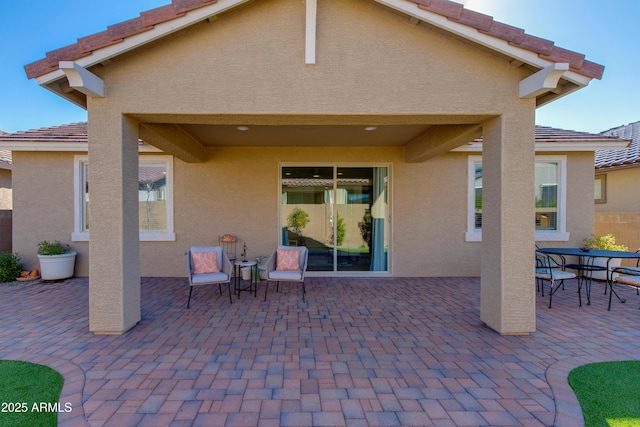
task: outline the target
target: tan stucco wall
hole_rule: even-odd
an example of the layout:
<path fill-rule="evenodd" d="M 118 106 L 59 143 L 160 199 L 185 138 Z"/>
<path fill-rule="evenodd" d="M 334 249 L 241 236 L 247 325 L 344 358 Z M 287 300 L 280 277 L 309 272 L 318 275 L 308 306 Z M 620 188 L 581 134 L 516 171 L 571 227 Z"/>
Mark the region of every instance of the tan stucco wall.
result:
<path fill-rule="evenodd" d="M 36 254 L 38 242 L 45 240 L 59 240 L 69 244 L 73 227 L 73 178 L 74 174 L 73 153 L 29 152 L 13 151 L 14 166 L 13 175 L 13 196 L 14 202 L 13 225 L 13 250 L 19 253 L 26 268 L 38 268 L 38 262 Z M 76 262 L 78 267 L 77 275 L 88 276 L 88 244 L 73 241 L 73 249 L 79 252 Z"/>
<path fill-rule="evenodd" d="M 598 235 L 613 234 L 616 239 L 616 243 L 624 245 L 634 251 L 640 248 L 640 187 L 638 183 L 640 179 L 640 167 L 603 172 L 606 177 L 606 203 L 595 204 L 595 233 Z M 603 174 L 600 170 L 595 174 Z"/>
<path fill-rule="evenodd" d="M 314 114 L 418 114 L 499 113 L 507 109 L 510 102 L 528 106 L 533 115 L 533 102 L 517 99 L 517 85 L 527 72 L 494 55 L 432 29 L 425 24 L 411 25 L 407 17 L 396 14 L 369 0 L 319 0 L 317 32 L 317 63 L 312 66 L 304 65 L 304 2 L 284 0 L 266 2 L 255 2 L 224 15 L 212 23 L 203 22 L 145 48 L 121 57 L 111 65 L 91 69 L 105 80 L 107 99 L 92 99 L 89 108 L 130 113 L 187 114 L 192 121 L 207 122 L 206 114 L 262 114 L 281 115 L 291 113 Z"/>
<path fill-rule="evenodd" d="M 613 171 L 605 172 L 596 171 L 596 174 L 602 174 L 606 175 L 606 203 L 597 203 L 594 208 L 595 212 L 603 213 L 606 212 L 640 212 L 640 187 L 637 182 L 640 182 L 640 166 L 635 168 L 623 169 Z"/>
<path fill-rule="evenodd" d="M 280 163 L 295 164 L 341 163 L 348 164 L 390 164 L 391 168 L 392 268 L 395 276 L 476 276 L 480 274 L 481 243 L 465 242 L 467 214 L 467 154 L 448 154 L 420 164 L 402 163 L 400 148 L 313 148 L 297 149 L 277 148 L 209 149 L 206 163 L 190 164 L 174 159 L 174 207 L 176 242 L 141 242 L 141 275 L 146 276 L 185 276 L 184 254 L 189 246 L 217 244 L 219 235 L 227 233 L 237 234 L 247 245 L 250 258 L 270 254 L 277 244 L 280 233 L 278 210 Z M 73 227 L 73 157 L 75 153 L 15 152 L 14 157 L 14 173 L 16 177 L 14 224 L 14 250 L 20 253 L 27 266 L 35 268 L 37 264 L 36 251 L 37 243 L 44 239 L 55 239 L 70 243 L 79 254 L 75 269 L 78 276 L 88 276 L 88 242 L 71 242 Z M 577 244 L 593 230 L 592 198 L 588 176 L 593 156 L 588 153 L 575 153 L 568 156 L 567 228 L 571 235 L 571 242 L 538 242 L 541 246 Z"/>

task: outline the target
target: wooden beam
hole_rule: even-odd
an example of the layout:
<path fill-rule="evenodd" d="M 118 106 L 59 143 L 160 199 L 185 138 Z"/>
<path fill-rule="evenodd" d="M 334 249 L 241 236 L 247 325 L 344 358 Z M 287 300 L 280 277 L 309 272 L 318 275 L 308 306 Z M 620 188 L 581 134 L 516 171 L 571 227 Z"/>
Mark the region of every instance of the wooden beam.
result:
<path fill-rule="evenodd" d="M 414 163 L 423 162 L 465 144 L 471 142 L 482 135 L 482 126 L 479 124 L 465 124 L 461 125 L 432 126 L 423 133 L 405 145 L 404 152 L 404 160 L 408 163 Z"/>
<path fill-rule="evenodd" d="M 155 124 L 141 123 L 139 127 L 139 137 L 146 142 L 158 148 L 164 152 L 172 155 L 188 163 L 199 163 L 204 161 L 204 146 L 197 140 L 178 125 L 172 124 Z"/>
<path fill-rule="evenodd" d="M 519 87 L 519 98 L 534 98 L 557 88 L 558 83 L 564 72 L 569 70 L 569 63 L 555 63 L 520 81 Z"/>
<path fill-rule="evenodd" d="M 317 27 L 317 0 L 306 0 L 306 23 L 305 46 L 305 64 L 310 65 L 316 63 L 316 35 Z"/>
<path fill-rule="evenodd" d="M 104 97 L 104 81 L 86 69 L 74 62 L 70 61 L 59 61 L 59 68 L 64 72 L 71 87 L 90 97 Z"/>

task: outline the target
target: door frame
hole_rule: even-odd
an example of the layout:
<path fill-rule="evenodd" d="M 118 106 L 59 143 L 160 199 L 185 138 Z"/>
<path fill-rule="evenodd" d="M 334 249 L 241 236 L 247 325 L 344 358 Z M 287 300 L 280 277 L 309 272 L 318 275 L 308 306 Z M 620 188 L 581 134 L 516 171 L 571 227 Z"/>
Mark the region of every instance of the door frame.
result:
<path fill-rule="evenodd" d="M 387 187 L 387 201 L 388 205 L 387 232 L 388 245 L 387 262 L 387 271 L 341 271 L 337 270 L 336 261 L 337 254 L 334 253 L 333 271 L 307 271 L 305 275 L 309 277 L 393 277 L 393 211 L 394 207 L 393 198 L 393 172 L 392 163 L 382 162 L 279 162 L 277 171 L 278 175 L 278 192 L 277 227 L 278 245 L 284 245 L 282 241 L 282 169 L 288 167 L 333 167 L 334 182 L 333 191 L 336 191 L 337 181 L 335 180 L 337 168 L 363 168 L 386 167 L 388 180 Z M 333 215 L 336 215 L 334 203 L 334 210 Z"/>

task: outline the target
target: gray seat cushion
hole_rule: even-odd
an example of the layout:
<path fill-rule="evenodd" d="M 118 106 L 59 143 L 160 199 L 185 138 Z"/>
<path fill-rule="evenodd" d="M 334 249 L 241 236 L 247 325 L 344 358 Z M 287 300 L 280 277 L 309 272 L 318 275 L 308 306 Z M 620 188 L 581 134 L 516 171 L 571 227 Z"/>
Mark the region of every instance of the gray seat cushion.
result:
<path fill-rule="evenodd" d="M 278 270 L 269 272 L 269 280 L 296 281 L 300 281 L 302 277 L 302 271 L 297 270 L 293 271 L 276 271 Z"/>
<path fill-rule="evenodd" d="M 192 282 L 194 285 L 198 284 L 202 284 L 214 282 L 223 282 L 228 281 L 229 277 L 226 273 L 221 272 L 217 273 L 203 274 L 192 275 Z"/>

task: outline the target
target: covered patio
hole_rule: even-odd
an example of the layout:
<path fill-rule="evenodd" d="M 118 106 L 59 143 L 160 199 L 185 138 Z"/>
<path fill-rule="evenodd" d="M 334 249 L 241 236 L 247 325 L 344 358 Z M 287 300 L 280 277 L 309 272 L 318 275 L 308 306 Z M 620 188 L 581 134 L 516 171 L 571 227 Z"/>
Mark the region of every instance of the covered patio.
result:
<path fill-rule="evenodd" d="M 591 306 L 578 307 L 575 283 L 555 295 L 553 309 L 547 309 L 548 299 L 536 294 L 537 331 L 525 336 L 498 335 L 479 320 L 480 278 L 388 278 L 308 278 L 306 303 L 302 303 L 298 286 L 283 286 L 263 301 L 264 283 L 259 288 L 257 298 L 246 294 L 231 304 L 214 286 L 196 289 L 187 311 L 188 284 L 185 278 L 143 278 L 141 285 L 141 321 L 125 335 L 95 335 L 86 329 L 88 313 L 88 280 L 82 277 L 55 284 L 0 285 L 0 359 L 23 359 L 51 366 L 65 375 L 65 385 L 60 402 L 72 402 L 72 412 L 59 414 L 60 426 L 185 426 L 366 426 L 415 425 L 430 426 L 583 426 L 580 409 L 565 379 L 571 368 L 588 362 L 640 358 L 640 331 L 637 327 L 640 299 L 633 290 L 621 289 L 628 303 L 615 303 L 610 313 L 601 287 L 594 287 Z"/>

